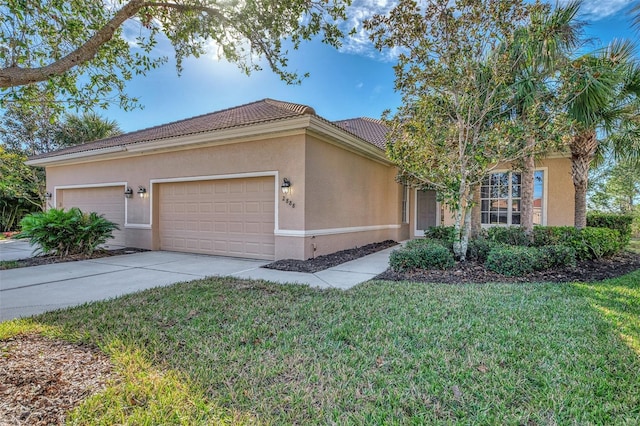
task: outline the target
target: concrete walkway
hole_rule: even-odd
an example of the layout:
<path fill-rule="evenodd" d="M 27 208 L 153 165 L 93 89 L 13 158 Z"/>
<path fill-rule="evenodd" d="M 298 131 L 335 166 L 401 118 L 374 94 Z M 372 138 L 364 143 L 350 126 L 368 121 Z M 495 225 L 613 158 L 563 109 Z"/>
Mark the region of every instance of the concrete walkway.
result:
<path fill-rule="evenodd" d="M 110 298 L 151 288 L 212 276 L 229 276 L 251 279 L 261 279 L 279 283 L 298 283 L 315 287 L 348 289 L 375 276 L 387 269 L 389 256 L 394 247 L 317 273 L 287 272 L 260 268 L 269 262 L 235 258 L 159 251 L 153 251 L 82 261 L 61 263 L 0 271 L 0 321 L 23 317 L 57 309 Z M 9 245 L 5 243 L 0 248 L 3 254 Z"/>

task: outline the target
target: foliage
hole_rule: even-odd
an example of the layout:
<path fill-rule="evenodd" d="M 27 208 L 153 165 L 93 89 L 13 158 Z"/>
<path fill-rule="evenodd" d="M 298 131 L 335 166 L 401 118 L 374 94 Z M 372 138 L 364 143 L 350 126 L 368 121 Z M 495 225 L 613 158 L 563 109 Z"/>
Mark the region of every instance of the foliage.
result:
<path fill-rule="evenodd" d="M 428 238 L 440 240 L 450 242 L 448 243 L 453 243 L 455 236 L 455 228 L 452 226 L 436 226 L 430 227 L 425 231 L 425 237 Z"/>
<path fill-rule="evenodd" d="M 388 155 L 400 168 L 400 180 L 437 191 L 438 197 L 453 210 L 455 231 L 454 250 L 456 257 L 465 260 L 470 232 L 473 193 L 484 177 L 498 162 L 519 158 L 523 151 L 510 142 L 521 129 L 517 122 L 502 114 L 514 96 L 510 84 L 517 66 L 512 57 L 503 53 L 513 43 L 516 31 L 528 25 L 528 14 L 531 7 L 521 0 L 460 0 L 448 2 L 430 2 L 419 5 L 410 0 L 402 0 L 386 15 L 376 15 L 365 24 L 377 49 L 397 49 L 400 53 L 395 68 L 397 89 L 402 93 L 404 103 L 388 121 L 391 130 L 389 134 Z"/>
<path fill-rule="evenodd" d="M 103 216 L 93 212 L 84 214 L 79 208 L 72 208 L 68 210 L 51 208 L 45 212 L 38 212 L 27 215 L 20 221 L 21 233 L 15 237 L 29 239 L 30 245 L 34 246 L 44 254 L 50 254 L 62 257 L 73 255 L 91 255 L 99 245 L 103 244 L 112 237 L 112 231 L 119 229 L 118 225 L 107 220 Z"/>
<path fill-rule="evenodd" d="M 607 213 L 589 213 L 587 216 L 587 227 L 606 228 L 613 229 L 618 231 L 620 235 L 620 243 L 623 247 L 628 244 L 632 233 L 632 224 L 634 220 L 634 216 L 629 214 L 624 215 Z"/>
<path fill-rule="evenodd" d="M 627 214 L 633 214 L 640 204 L 640 162 L 637 163 L 627 160 L 612 161 L 608 159 L 595 170 L 592 169 L 589 176 L 589 208 L 596 211 L 611 212 Z"/>
<path fill-rule="evenodd" d="M 506 245 L 499 245 L 491 250 L 487 256 L 485 266 L 488 270 L 499 273 L 506 276 L 515 276 L 528 274 L 542 267 L 540 250 L 535 247 L 516 246 Z"/>
<path fill-rule="evenodd" d="M 530 241 L 523 228 L 518 226 L 494 226 L 489 228 L 487 232 L 489 240 L 499 243 L 511 245 L 518 245 L 525 246 L 529 245 Z"/>
<path fill-rule="evenodd" d="M 120 134 L 121 130 L 116 122 L 105 118 L 93 112 L 88 112 L 82 115 L 66 114 L 62 119 L 58 119 L 57 113 L 45 102 L 30 107 L 26 107 L 13 103 L 8 107 L 0 120 L 0 141 L 9 151 L 22 153 L 29 156 L 50 152 L 62 148 Z"/>
<path fill-rule="evenodd" d="M 560 245 L 578 238 L 580 231 L 570 226 L 535 226 L 533 234 L 533 245 L 538 247 L 548 245 Z"/>
<path fill-rule="evenodd" d="M 450 269 L 455 263 L 453 256 L 449 250 L 440 243 L 427 240 L 422 243 L 415 243 L 409 246 L 392 251 L 389 262 L 391 268 L 395 271 L 410 271 L 418 269 Z"/>
<path fill-rule="evenodd" d="M 469 242 L 467 254 L 467 259 L 478 262 L 483 263 L 486 261 L 488 255 L 493 248 L 497 247 L 501 243 L 499 243 L 484 236 L 479 236 L 470 240 Z"/>
<path fill-rule="evenodd" d="M 41 210 L 44 203 L 44 173 L 39 169 L 30 168 L 24 164 L 26 156 L 20 154 L 6 151 L 0 144 L 0 231 L 10 231 L 16 229 L 20 220 L 25 214 Z"/>
<path fill-rule="evenodd" d="M 154 55 L 154 48 L 159 41 L 168 40 L 174 47 L 177 71 L 181 72 L 183 59 L 190 56 L 199 57 L 211 45 L 218 46 L 218 55 L 237 65 L 246 73 L 260 69 L 259 59 L 264 58 L 269 67 L 288 83 L 299 82 L 299 75 L 287 70 L 287 52 L 289 48 L 297 49 L 302 41 L 321 34 L 325 43 L 338 47 L 342 34 L 335 22 L 344 18 L 345 3 L 340 0 L 328 1 L 289 0 L 274 2 L 251 0 L 240 2 L 216 2 L 212 0 L 188 0 L 169 2 L 151 0 L 58 2 L 54 1 L 29 2 L 11 0 L 0 5 L 0 19 L 3 23 L 0 41 L 0 108 L 9 104 L 34 105 L 39 101 L 35 92 L 44 92 L 51 107 L 61 110 L 65 104 L 86 109 L 116 101 L 127 110 L 139 102 L 125 93 L 125 83 L 135 75 L 143 74 L 167 61 L 166 57 Z"/>
<path fill-rule="evenodd" d="M 547 245 L 538 248 L 540 255 L 540 266 L 537 268 L 544 269 L 568 266 L 575 267 L 576 265 L 577 254 L 575 248 L 564 245 Z"/>
<path fill-rule="evenodd" d="M 575 249 L 578 260 L 584 260 L 605 257 L 615 254 L 624 248 L 619 231 L 615 229 L 587 227 L 580 230 L 570 227 L 559 227 L 537 226 L 534 229 L 534 245 L 538 247 L 552 245 L 565 245 Z"/>
<path fill-rule="evenodd" d="M 575 227 L 580 228 L 586 227 L 587 195 L 589 172 L 593 159 L 599 154 L 609 150 L 610 155 L 637 159 L 640 155 L 640 129 L 637 118 L 640 113 L 640 68 L 634 53 L 634 46 L 630 41 L 614 40 L 604 49 L 577 57 L 563 70 L 560 86 L 564 97 L 571 129 L 568 143 L 572 156 L 572 175 L 575 191 Z"/>

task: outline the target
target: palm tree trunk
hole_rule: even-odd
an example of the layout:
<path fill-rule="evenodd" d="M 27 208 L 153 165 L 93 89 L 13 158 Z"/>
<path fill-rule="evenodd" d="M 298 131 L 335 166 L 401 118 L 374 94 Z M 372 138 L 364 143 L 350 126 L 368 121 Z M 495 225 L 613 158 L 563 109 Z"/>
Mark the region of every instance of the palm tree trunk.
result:
<path fill-rule="evenodd" d="M 586 228 L 586 215 L 587 207 L 586 198 L 588 182 L 588 175 L 591 162 L 594 157 L 597 147 L 597 139 L 595 130 L 590 129 L 576 134 L 571 142 L 570 146 L 572 157 L 572 177 L 575 190 L 575 203 L 574 226 L 578 229 Z"/>
<path fill-rule="evenodd" d="M 535 159 L 533 150 L 535 146 L 535 140 L 532 136 L 527 138 L 526 146 L 527 154 L 524 160 L 523 168 L 521 176 L 521 226 L 527 236 L 531 238 L 533 231 L 533 217 L 534 179 Z"/>

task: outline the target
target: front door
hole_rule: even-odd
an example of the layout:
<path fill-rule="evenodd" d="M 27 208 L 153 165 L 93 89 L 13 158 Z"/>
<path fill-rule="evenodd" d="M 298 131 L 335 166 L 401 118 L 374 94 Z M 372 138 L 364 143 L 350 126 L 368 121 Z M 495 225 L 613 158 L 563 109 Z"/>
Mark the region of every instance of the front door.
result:
<path fill-rule="evenodd" d="M 416 222 L 415 236 L 424 236 L 424 231 L 430 227 L 438 225 L 438 213 L 436 195 L 436 191 L 428 191 L 418 190 L 416 193 Z"/>

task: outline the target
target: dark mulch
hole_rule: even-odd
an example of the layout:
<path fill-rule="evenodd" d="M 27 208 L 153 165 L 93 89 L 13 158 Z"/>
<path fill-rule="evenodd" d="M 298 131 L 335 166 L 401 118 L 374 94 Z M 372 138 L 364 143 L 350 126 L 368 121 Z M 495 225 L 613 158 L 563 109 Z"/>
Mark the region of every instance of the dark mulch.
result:
<path fill-rule="evenodd" d="M 262 267 L 266 268 L 287 271 L 315 273 L 338 265 L 382 250 L 399 244 L 392 240 L 387 240 L 381 242 L 369 244 L 361 247 L 357 247 L 353 249 L 349 249 L 326 255 L 306 260 L 285 259 L 276 261 Z"/>
<path fill-rule="evenodd" d="M 66 262 L 94 259 L 141 252 L 146 251 L 146 250 L 135 248 L 122 248 L 124 249 L 108 250 L 96 250 L 91 256 L 73 255 L 62 258 L 57 256 L 47 255 L 36 256 L 29 258 L 12 261 L 6 261 L 0 264 L 0 270 L 19 268 Z"/>
<path fill-rule="evenodd" d="M 482 283 L 495 282 L 506 283 L 529 282 L 572 282 L 576 281 L 585 282 L 599 281 L 620 276 L 640 269 L 640 254 L 625 252 L 613 257 L 596 260 L 578 262 L 577 267 L 566 267 L 532 273 L 524 276 L 509 277 L 486 270 L 481 264 L 474 262 L 457 263 L 455 267 L 449 270 L 422 270 L 402 273 L 394 272 L 389 269 L 375 278 L 382 280 L 440 283 Z"/>

